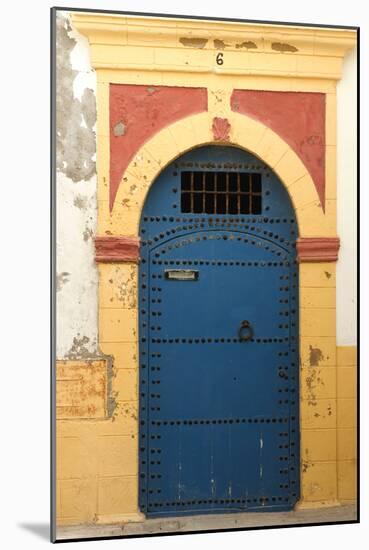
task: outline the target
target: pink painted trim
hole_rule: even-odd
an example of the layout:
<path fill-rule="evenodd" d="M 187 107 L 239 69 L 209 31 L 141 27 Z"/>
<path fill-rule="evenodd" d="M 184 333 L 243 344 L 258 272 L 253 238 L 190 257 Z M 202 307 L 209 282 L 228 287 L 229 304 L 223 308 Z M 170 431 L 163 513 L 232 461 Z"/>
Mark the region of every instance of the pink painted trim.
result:
<path fill-rule="evenodd" d="M 139 262 L 139 253 L 140 239 L 136 237 L 112 236 L 101 236 L 95 238 L 95 248 L 96 252 L 95 259 L 96 262 L 106 263 L 129 262 Z"/>
<path fill-rule="evenodd" d="M 296 242 L 297 256 L 297 261 L 301 263 L 304 262 L 336 262 L 338 259 L 338 253 L 340 246 L 340 239 L 337 237 L 317 237 L 311 238 L 305 237 L 307 238 L 298 238 Z"/>
<path fill-rule="evenodd" d="M 325 94 L 313 92 L 296 92 L 252 90 L 240 90 L 234 89 L 231 98 L 231 107 L 233 111 L 247 115 L 261 122 L 270 128 L 286 141 L 299 157 L 309 172 L 315 184 L 323 210 L 325 209 L 325 121 L 326 115 Z"/>
<path fill-rule="evenodd" d="M 154 135 L 164 128 L 178 120 L 207 110 L 207 88 L 122 84 L 110 83 L 109 87 L 110 133 L 110 185 L 109 192 L 110 210 L 112 210 L 119 185 L 130 162 L 138 150 Z"/>

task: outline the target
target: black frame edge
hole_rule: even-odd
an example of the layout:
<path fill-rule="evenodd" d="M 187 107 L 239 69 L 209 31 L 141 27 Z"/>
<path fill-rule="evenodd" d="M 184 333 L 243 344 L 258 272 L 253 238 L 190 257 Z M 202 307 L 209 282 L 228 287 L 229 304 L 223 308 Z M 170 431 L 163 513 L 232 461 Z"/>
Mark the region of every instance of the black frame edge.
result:
<path fill-rule="evenodd" d="M 51 294 L 50 299 L 50 337 L 51 341 L 50 348 L 50 405 L 51 409 L 50 420 L 51 420 L 50 445 L 51 462 L 50 467 L 50 542 L 56 543 L 56 374 L 55 370 L 56 362 L 56 252 L 56 139 L 55 141 L 56 133 L 56 16 L 57 8 L 53 7 L 50 10 L 50 128 L 50 290 Z"/>

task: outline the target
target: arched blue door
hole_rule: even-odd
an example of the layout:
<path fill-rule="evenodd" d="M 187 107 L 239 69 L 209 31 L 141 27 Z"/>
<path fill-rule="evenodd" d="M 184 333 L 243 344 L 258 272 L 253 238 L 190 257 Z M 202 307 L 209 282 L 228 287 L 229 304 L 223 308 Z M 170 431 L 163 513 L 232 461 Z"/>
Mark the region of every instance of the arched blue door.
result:
<path fill-rule="evenodd" d="M 206 146 L 187 153 L 165 169 L 152 187 L 147 198 L 141 220 L 140 309 L 140 367 L 139 502 L 141 511 L 150 517 L 189 514 L 291 509 L 299 497 L 298 354 L 298 280 L 295 255 L 297 225 L 288 194 L 275 174 L 257 158 L 234 147 Z"/>

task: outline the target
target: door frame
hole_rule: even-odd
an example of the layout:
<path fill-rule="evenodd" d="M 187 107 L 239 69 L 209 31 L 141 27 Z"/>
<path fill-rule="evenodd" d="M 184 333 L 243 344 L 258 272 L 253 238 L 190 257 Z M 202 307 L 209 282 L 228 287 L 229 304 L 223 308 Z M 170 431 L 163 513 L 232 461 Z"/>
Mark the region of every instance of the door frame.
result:
<path fill-rule="evenodd" d="M 231 134 L 227 141 L 215 141 L 211 125 L 212 119 L 208 113 L 200 113 L 178 121 L 160 131 L 141 147 L 128 166 L 118 190 L 114 206 L 111 212 L 100 208 L 98 221 L 100 237 L 96 238 L 96 249 L 100 275 L 100 296 L 109 285 L 106 266 L 112 264 L 123 273 L 134 268 L 134 291 L 137 297 L 138 277 L 137 266 L 140 254 L 139 233 L 140 217 L 148 191 L 164 167 L 189 150 L 204 145 L 232 145 L 253 154 L 271 167 L 289 193 L 296 214 L 299 236 L 297 244 L 299 268 L 299 304 L 300 392 L 300 485 L 301 489 L 299 507 L 311 506 L 317 498 L 311 492 L 311 476 L 314 472 L 304 450 L 305 443 L 312 431 L 326 425 L 335 430 L 335 402 L 336 394 L 327 402 L 321 398 L 316 404 L 311 390 L 308 372 L 312 364 L 312 350 L 318 350 L 323 357 L 328 357 L 329 365 L 336 366 L 335 296 L 331 302 L 329 311 L 310 306 L 312 292 L 314 302 L 324 301 L 327 289 L 335 289 L 335 274 L 339 243 L 336 233 L 335 201 L 328 201 L 323 211 L 313 180 L 297 154 L 280 136 L 257 121 L 245 115 L 229 112 L 227 118 Z M 138 366 L 138 303 L 136 298 L 135 307 L 120 311 L 119 323 L 125 325 L 129 333 L 128 339 L 132 344 L 135 370 Z M 105 304 L 99 303 L 99 332 L 105 334 L 100 340 L 100 348 L 103 353 L 114 356 L 115 350 L 109 341 L 109 334 L 114 328 L 111 322 L 107 322 Z M 337 504 L 337 481 L 330 481 L 329 498 L 324 500 L 327 505 Z M 137 455 L 136 513 L 141 517 L 138 508 L 138 443 L 133 441 Z M 336 479 L 336 463 L 329 463 L 331 480 Z M 328 175 L 335 168 L 331 161 L 325 170 Z M 136 378 L 137 400 L 136 410 L 138 415 L 138 369 Z M 127 210 L 127 202 L 134 201 L 135 207 Z M 326 473 L 323 469 L 321 479 L 324 487 Z M 188 127 L 190 123 L 193 130 L 189 136 Z M 319 417 L 316 421 L 315 412 Z"/>

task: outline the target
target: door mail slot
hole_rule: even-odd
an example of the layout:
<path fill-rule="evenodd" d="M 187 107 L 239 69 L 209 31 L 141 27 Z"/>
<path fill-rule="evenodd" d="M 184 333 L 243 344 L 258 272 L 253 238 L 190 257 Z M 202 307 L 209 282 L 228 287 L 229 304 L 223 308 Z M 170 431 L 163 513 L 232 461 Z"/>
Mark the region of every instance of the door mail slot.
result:
<path fill-rule="evenodd" d="M 165 278 L 168 279 L 173 280 L 190 281 L 197 280 L 199 276 L 199 271 L 197 270 L 190 270 L 176 269 L 174 270 L 165 270 Z"/>

